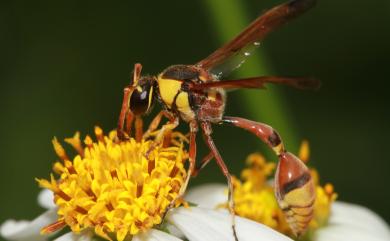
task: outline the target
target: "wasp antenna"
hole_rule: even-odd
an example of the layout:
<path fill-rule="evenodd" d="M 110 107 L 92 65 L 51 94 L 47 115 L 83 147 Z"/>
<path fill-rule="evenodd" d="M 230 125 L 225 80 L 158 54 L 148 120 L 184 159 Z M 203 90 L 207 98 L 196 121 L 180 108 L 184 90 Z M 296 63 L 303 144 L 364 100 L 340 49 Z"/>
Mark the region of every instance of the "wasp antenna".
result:
<path fill-rule="evenodd" d="M 130 85 L 135 86 L 137 85 L 141 75 L 142 65 L 139 63 L 137 63 L 134 65 L 133 78 L 130 84 Z"/>

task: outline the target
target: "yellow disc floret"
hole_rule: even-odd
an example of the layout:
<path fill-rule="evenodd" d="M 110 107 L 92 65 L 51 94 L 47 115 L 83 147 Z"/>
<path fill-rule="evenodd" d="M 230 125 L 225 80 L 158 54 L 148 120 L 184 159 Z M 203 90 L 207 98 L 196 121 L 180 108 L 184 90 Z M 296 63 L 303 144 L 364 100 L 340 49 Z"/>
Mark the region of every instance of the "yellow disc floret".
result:
<path fill-rule="evenodd" d="M 60 175 L 58 180 L 51 174 L 51 180 L 39 179 L 39 184 L 43 187 L 52 190 L 55 196 L 54 200 L 58 208 L 58 214 L 59 218 L 57 222 L 43 229 L 43 232 L 52 232 L 63 226 L 68 225 L 73 231 L 77 233 L 85 229 L 93 229 L 95 233 L 104 238 L 109 240 L 115 235 L 117 240 L 122 241 L 129 235 L 133 235 L 145 231 L 162 222 L 162 218 L 171 202 L 176 199 L 186 176 L 184 165 L 186 154 L 183 150 L 183 142 L 175 140 L 171 146 L 163 148 L 162 144 L 157 144 L 152 140 L 144 140 L 137 142 L 133 139 L 126 141 L 119 141 L 114 130 L 106 137 L 100 128 L 95 128 L 95 134 L 98 141 L 94 142 L 88 135 L 85 139 L 85 148 L 81 143 L 78 132 L 73 138 L 65 139 L 79 154 L 70 161 L 64 149 L 55 138 L 53 141 L 54 149 L 62 161 L 55 163 L 53 170 Z"/>

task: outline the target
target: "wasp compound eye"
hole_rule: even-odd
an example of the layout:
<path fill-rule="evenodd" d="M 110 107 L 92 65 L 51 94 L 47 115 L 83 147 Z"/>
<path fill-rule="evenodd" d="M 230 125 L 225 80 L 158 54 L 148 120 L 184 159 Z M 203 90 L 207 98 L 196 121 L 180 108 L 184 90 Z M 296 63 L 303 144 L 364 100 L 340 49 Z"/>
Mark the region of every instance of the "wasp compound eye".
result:
<path fill-rule="evenodd" d="M 151 84 L 147 83 L 145 85 L 139 86 L 136 87 L 133 92 L 130 99 L 130 109 L 133 114 L 137 115 L 141 115 L 146 113 L 150 110 L 154 100 L 153 91 L 153 87 Z"/>

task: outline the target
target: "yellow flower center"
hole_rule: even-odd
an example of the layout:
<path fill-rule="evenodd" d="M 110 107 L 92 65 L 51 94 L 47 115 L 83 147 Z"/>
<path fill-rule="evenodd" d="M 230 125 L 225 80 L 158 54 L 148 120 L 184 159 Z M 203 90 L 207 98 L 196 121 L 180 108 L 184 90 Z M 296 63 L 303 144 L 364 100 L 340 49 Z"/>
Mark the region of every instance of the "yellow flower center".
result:
<path fill-rule="evenodd" d="M 273 184 L 269 182 L 270 177 L 273 172 L 275 167 L 275 163 L 267 163 L 263 156 L 259 154 L 253 154 L 248 157 L 246 162 L 249 167 L 243 170 L 241 174 L 241 180 L 233 178 L 234 190 L 235 211 L 237 215 L 262 223 L 276 230 L 292 237 L 293 233 L 286 221 L 283 212 L 278 205 L 274 193 Z M 314 217 L 309 226 L 309 232 L 317 228 L 326 224 L 330 213 L 331 205 L 338 195 L 334 193 L 332 184 L 327 184 L 323 187 L 319 185 L 318 174 L 314 169 L 311 169 L 312 174 L 316 188 L 316 200 L 314 206 Z M 309 155 L 308 143 L 304 142 L 301 148 L 300 154 L 300 158 L 307 163 Z M 220 206 L 226 207 L 226 203 Z"/>
<path fill-rule="evenodd" d="M 58 180 L 51 174 L 51 180 L 38 179 L 40 186 L 52 190 L 55 196 L 54 200 L 58 208 L 59 221 L 41 230 L 45 233 L 54 231 L 66 225 L 70 227 L 72 231 L 77 233 L 85 229 L 94 229 L 95 233 L 109 241 L 114 234 L 117 240 L 122 241 L 129 235 L 133 235 L 145 231 L 162 222 L 162 218 L 171 203 L 177 196 L 187 174 L 183 165 L 187 155 L 183 150 L 183 137 L 180 141 L 172 140 L 170 147 L 163 147 L 162 144 L 157 145 L 153 140 L 144 140 L 137 142 L 133 139 L 126 141 L 119 141 L 114 130 L 108 136 L 104 136 L 101 128 L 95 128 L 95 133 L 98 141 L 94 143 L 88 135 L 85 139 L 85 148 L 81 143 L 78 132 L 73 138 L 64 139 L 79 153 L 71 161 L 58 141 L 54 138 L 53 143 L 56 153 L 64 161 L 55 163 L 54 171 L 60 175 Z"/>

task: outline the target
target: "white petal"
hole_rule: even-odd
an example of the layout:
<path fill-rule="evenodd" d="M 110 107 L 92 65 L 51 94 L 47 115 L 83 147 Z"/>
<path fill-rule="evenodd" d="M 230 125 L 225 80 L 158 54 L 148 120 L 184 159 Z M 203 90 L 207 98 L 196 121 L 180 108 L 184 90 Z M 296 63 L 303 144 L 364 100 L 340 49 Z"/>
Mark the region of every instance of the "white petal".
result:
<path fill-rule="evenodd" d="M 145 233 L 139 234 L 133 237 L 132 241 L 181 241 L 183 240 L 164 232 L 154 229 L 152 229 Z"/>
<path fill-rule="evenodd" d="M 44 190 L 41 190 L 38 196 L 38 204 L 42 207 L 47 209 L 51 209 L 56 207 L 56 206 L 53 200 L 54 200 L 54 196 L 52 191 L 47 189 L 42 189 Z"/>
<path fill-rule="evenodd" d="M 319 241 L 356 240 L 354 241 L 377 240 L 382 240 L 386 241 L 390 240 L 390 229 L 387 223 L 380 217 L 369 209 L 358 205 L 341 202 L 338 201 L 333 204 L 328 226 L 325 227 L 318 230 L 315 234 L 314 240 Z"/>
<path fill-rule="evenodd" d="M 222 240 L 227 241 L 234 240 L 231 225 L 231 217 L 229 213 L 225 211 L 220 211 L 196 207 L 189 208 L 178 208 L 169 213 L 167 217 L 168 221 L 170 222 L 183 232 L 190 241 L 209 241 Z M 263 225 L 250 220 L 239 217 L 236 217 L 236 227 L 238 239 L 241 241 L 261 240 L 274 241 L 292 241 L 291 239 Z"/>
<path fill-rule="evenodd" d="M 69 232 L 55 239 L 54 241 L 77 241 L 77 239 L 76 235 L 72 232 Z"/>
<path fill-rule="evenodd" d="M 166 228 L 170 234 L 174 236 L 179 238 L 183 238 L 185 237 L 183 233 L 178 229 L 177 228 L 177 227 L 167 222 L 166 224 Z"/>
<path fill-rule="evenodd" d="M 45 226 L 56 221 L 57 217 L 56 210 L 52 209 L 52 210 L 47 211 L 36 218 L 32 221 L 28 221 L 22 220 L 23 221 L 8 220 L 0 226 L 0 235 L 4 238 L 8 240 L 18 240 L 16 241 L 25 240 L 45 240 L 49 236 L 44 236 L 40 235 L 40 230 Z"/>
<path fill-rule="evenodd" d="M 192 188 L 188 191 L 185 197 L 185 200 L 199 205 L 199 207 L 215 208 L 217 205 L 228 202 L 227 201 L 227 186 L 223 184 L 219 184 L 215 183 L 214 184 L 210 184 L 202 185 Z"/>
<path fill-rule="evenodd" d="M 83 232 L 80 234 L 76 234 L 72 232 L 69 232 L 55 239 L 54 241 L 91 241 L 92 239 L 92 234 L 91 234 L 88 232 Z"/>
<path fill-rule="evenodd" d="M 316 231 L 316 232 L 314 236 L 313 241 L 350 241 L 348 240 L 357 241 L 389 241 L 389 239 L 383 239 L 379 237 L 375 237 L 373 234 L 363 232 L 355 228 L 351 228 L 350 226 L 340 225 L 331 225 L 327 227 Z"/>
<path fill-rule="evenodd" d="M 16 221 L 14 220 L 7 220 L 1 225 L 0 230 L 1 236 L 5 238 L 10 239 L 12 240 L 12 236 L 14 233 L 18 233 L 26 227 L 27 227 L 30 222 L 25 220 Z"/>

